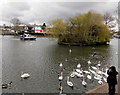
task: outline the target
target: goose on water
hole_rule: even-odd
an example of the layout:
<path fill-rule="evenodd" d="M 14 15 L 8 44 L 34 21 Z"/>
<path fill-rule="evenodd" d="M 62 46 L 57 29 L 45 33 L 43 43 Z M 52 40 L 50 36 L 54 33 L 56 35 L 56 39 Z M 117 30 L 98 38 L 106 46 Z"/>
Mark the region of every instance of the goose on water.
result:
<path fill-rule="evenodd" d="M 69 79 L 69 75 L 67 78 L 67 82 L 68 86 L 72 87 L 73 89 L 73 84 Z"/>
<path fill-rule="evenodd" d="M 11 80 L 11 82 L 6 84 L 2 84 L 2 88 L 5 89 L 11 86 L 12 82 Z"/>
<path fill-rule="evenodd" d="M 26 79 L 30 77 L 30 74 L 26 73 L 22 73 L 21 76 L 21 78 Z"/>

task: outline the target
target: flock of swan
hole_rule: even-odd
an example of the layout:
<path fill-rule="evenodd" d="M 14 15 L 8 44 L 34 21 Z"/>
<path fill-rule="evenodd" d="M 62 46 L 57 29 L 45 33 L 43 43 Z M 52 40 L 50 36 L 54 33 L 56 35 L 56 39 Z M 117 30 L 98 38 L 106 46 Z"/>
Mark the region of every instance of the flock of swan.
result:
<path fill-rule="evenodd" d="M 85 88 L 87 86 L 87 82 L 86 79 L 91 80 L 97 80 L 98 84 L 100 84 L 100 85 L 104 83 L 105 82 L 107 82 L 107 78 L 108 76 L 107 72 L 108 68 L 106 67 L 105 69 L 101 67 L 101 63 L 99 62 L 97 65 L 93 66 L 92 65 L 90 60 L 87 62 L 89 67 L 88 66 L 88 70 L 83 70 L 83 69 L 80 63 L 78 65 L 77 63 L 76 69 L 72 69 L 74 70 L 67 76 L 67 78 L 66 82 L 69 87 L 74 88 L 74 86 L 75 86 L 73 81 L 70 80 L 70 78 L 74 78 L 76 76 L 78 78 L 82 78 L 82 83 L 81 83 Z M 63 75 L 63 71 L 61 71 L 59 77 L 58 75 L 58 80 L 61 81 L 64 79 Z M 63 89 L 62 85 L 60 83 L 59 91 L 60 89 L 60 93 L 62 93 Z M 60 68 L 63 68 L 63 64 L 61 62 L 59 65 Z M 71 53 L 72 51 L 70 48 L 69 52 Z"/>
<path fill-rule="evenodd" d="M 83 70 L 81 64 L 79 63 L 76 67 L 76 69 L 72 69 L 74 70 L 67 76 L 67 80 L 66 81 L 68 82 L 66 82 L 69 87 L 73 88 L 74 86 L 74 84 L 71 80 L 70 82 L 70 78 L 74 78 L 76 76 L 78 78 L 82 78 L 82 83 L 81 84 L 86 87 L 87 86 L 87 82 L 85 80 L 86 78 L 90 80 L 93 79 L 97 80 L 100 85 L 104 83 L 105 82 L 107 82 L 107 76 L 108 78 L 107 69 L 108 71 L 107 67 L 106 69 L 101 68 L 101 64 L 97 64 L 96 66 L 90 66 L 88 68 L 88 70 Z M 64 77 L 63 76 L 63 71 L 61 71 L 59 77 L 58 75 L 58 80 L 61 81 L 62 81 Z M 60 85 L 60 89 L 59 87 L 61 93 L 63 90 L 63 88 L 61 84 Z M 61 63 L 59 64 L 60 68 L 63 68 L 63 64 Z M 88 62 L 89 65 L 91 64 L 91 63 L 90 59 Z"/>

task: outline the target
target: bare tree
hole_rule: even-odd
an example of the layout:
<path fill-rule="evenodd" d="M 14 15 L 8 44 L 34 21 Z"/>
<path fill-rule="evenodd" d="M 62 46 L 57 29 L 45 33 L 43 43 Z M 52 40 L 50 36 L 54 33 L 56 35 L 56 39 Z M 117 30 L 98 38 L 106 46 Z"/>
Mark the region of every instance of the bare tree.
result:
<path fill-rule="evenodd" d="M 12 18 L 10 22 L 15 26 L 22 24 L 21 23 L 19 19 L 17 18 L 13 18 L 13 20 Z"/>
<path fill-rule="evenodd" d="M 116 27 L 115 26 L 116 24 L 112 21 L 115 21 L 115 18 L 113 16 L 112 17 L 110 13 L 106 13 L 104 16 L 104 21 L 106 25 L 110 28 Z"/>

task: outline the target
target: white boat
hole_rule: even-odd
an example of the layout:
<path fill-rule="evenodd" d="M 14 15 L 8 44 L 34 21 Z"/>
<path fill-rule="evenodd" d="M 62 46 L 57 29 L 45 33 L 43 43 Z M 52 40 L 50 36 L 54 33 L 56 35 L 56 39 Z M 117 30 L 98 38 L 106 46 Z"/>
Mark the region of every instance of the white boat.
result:
<path fill-rule="evenodd" d="M 20 36 L 20 39 L 23 40 L 36 40 L 36 37 L 32 36 L 28 34 L 24 34 Z"/>

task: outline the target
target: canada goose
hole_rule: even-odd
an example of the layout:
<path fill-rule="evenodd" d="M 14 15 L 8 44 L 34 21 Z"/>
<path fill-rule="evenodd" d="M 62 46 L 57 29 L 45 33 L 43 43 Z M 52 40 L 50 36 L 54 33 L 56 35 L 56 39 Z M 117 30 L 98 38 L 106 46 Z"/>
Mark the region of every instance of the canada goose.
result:
<path fill-rule="evenodd" d="M 11 82 L 6 84 L 2 84 L 2 88 L 5 89 L 11 86 L 12 82 L 11 80 Z"/>
<path fill-rule="evenodd" d="M 67 78 L 67 82 L 68 86 L 72 87 L 73 89 L 73 84 L 69 79 L 69 75 Z"/>
<path fill-rule="evenodd" d="M 26 79 L 30 77 L 30 74 L 26 73 L 23 73 L 22 71 L 21 78 Z"/>
<path fill-rule="evenodd" d="M 81 66 L 80 62 L 77 66 L 77 68 L 80 68 Z"/>

